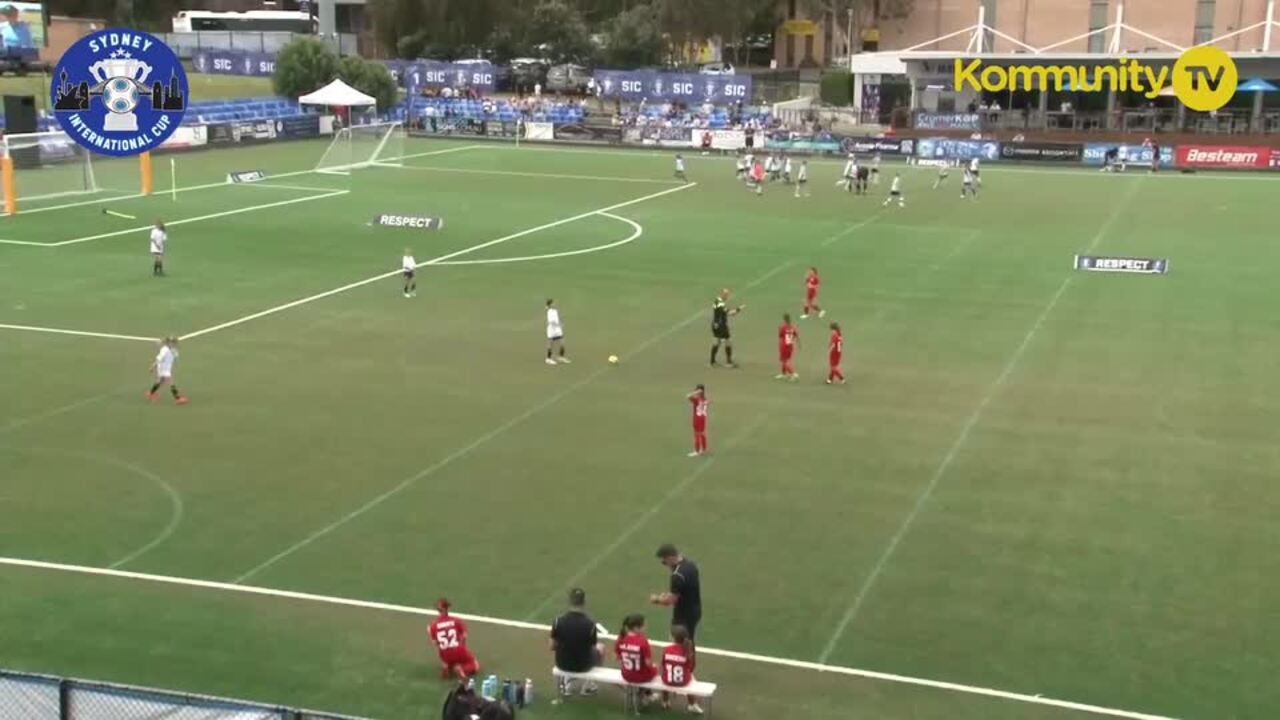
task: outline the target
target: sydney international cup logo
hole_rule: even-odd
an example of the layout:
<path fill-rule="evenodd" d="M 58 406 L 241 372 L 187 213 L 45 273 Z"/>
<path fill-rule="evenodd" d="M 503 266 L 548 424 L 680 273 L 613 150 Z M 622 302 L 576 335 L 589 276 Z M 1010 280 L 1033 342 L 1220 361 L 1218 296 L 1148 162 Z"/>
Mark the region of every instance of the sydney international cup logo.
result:
<path fill-rule="evenodd" d="M 68 49 L 57 65 L 51 95 L 56 116 L 65 132 L 83 146 L 95 152 L 118 156 L 136 155 L 156 148 L 178 128 L 186 109 L 188 88 L 185 73 L 176 55 L 158 39 L 146 33 L 130 30 L 113 29 L 96 32 L 83 38 Z"/>

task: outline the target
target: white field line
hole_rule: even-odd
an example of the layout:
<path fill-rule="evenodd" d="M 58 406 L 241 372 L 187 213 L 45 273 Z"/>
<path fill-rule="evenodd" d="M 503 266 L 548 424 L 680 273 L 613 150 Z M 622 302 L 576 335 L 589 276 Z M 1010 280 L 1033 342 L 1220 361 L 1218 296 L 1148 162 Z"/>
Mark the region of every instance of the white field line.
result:
<path fill-rule="evenodd" d="M 178 219 L 166 222 L 166 226 L 175 226 L 225 217 L 233 216 L 245 213 L 302 203 L 322 200 L 348 194 L 350 190 L 331 190 L 322 194 L 260 204 L 192 217 Z M 151 229 L 153 225 L 147 225 L 132 228 L 86 236 L 47 244 L 48 247 L 59 247 L 147 231 Z"/>
<path fill-rule="evenodd" d="M 1160 173 L 1150 174 L 1145 170 L 1128 173 L 1107 174 L 1112 177 L 1131 177 L 1178 178 L 1186 180 L 1222 180 L 1275 182 L 1280 179 L 1280 174 L 1273 173 L 1223 172 L 1208 171 L 1190 174 L 1181 173 L 1177 168 L 1165 167 Z M 663 158 L 672 158 L 675 150 L 668 152 L 645 150 L 603 150 L 587 148 L 540 146 L 536 147 L 531 144 L 523 144 L 518 147 L 497 144 L 483 148 L 490 150 L 522 152 L 550 152 L 554 153 Z M 982 166 L 983 173 L 1023 173 L 1082 176 L 1091 173 L 1101 175 L 1100 166 L 1081 166 L 1077 169 L 1065 169 L 1042 167 L 1010 167 L 992 162 Z M 690 154 L 685 156 L 691 165 L 704 161 L 731 162 L 737 158 L 733 155 L 720 155 L 702 156 Z M 831 157 L 811 156 L 807 158 L 811 164 L 842 166 L 847 161 L 842 157 Z M 895 156 L 885 156 L 891 167 L 895 166 L 917 169 L 916 167 L 896 162 Z M 923 167 L 919 170 L 932 170 L 936 172 L 936 168 Z M 865 157 L 871 153 L 860 153 Z"/>
<path fill-rule="evenodd" d="M 721 455 L 731 451 L 756 432 L 764 423 L 768 416 L 762 415 L 755 418 L 728 439 L 720 449 L 705 458 L 694 458 L 698 465 L 642 514 L 612 542 L 599 551 L 558 587 L 565 588 L 577 587 L 581 581 L 627 542 L 670 502 L 682 494 L 713 466 Z M 561 591 L 556 589 L 526 615 L 526 620 L 531 621 L 555 602 L 562 597 Z"/>
<path fill-rule="evenodd" d="M 844 634 L 857 616 L 861 608 L 902 541 L 908 534 L 917 518 L 961 451 L 966 446 L 972 431 L 980 421 L 989 405 L 1012 375 L 1034 339 L 1039 333 L 1045 321 L 1056 307 L 1075 275 L 1074 271 L 1063 280 L 1033 323 L 996 378 L 989 386 L 965 422 L 955 440 L 931 476 L 929 481 L 887 545 L 833 631 L 819 657 L 819 662 L 824 663 L 830 658 Z M 1091 241 L 1085 253 L 1091 253 L 1129 205 L 1138 187 L 1136 182 L 1117 204 Z"/>
<path fill-rule="evenodd" d="M 24 215 L 98 204 L 144 198 L 149 196 L 141 193 L 133 193 L 76 202 L 19 211 L 18 215 Z M 467 145 L 388 158 L 392 160 L 432 156 L 485 148 L 481 145 Z M 237 184 L 224 181 L 176 188 L 176 192 L 180 193 L 222 187 L 252 185 L 256 183 Z M 307 169 L 268 175 L 262 183 L 270 183 L 272 179 L 292 177 L 320 173 L 314 169 Z M 174 189 L 168 190 L 155 190 L 151 196 L 160 196 L 173 193 Z M 315 188 L 327 192 L 334 188 Z M 98 192 L 119 192 L 113 191 L 101 190 Z M 23 243 L 27 244 L 45 244 L 43 243 Z"/>
<path fill-rule="evenodd" d="M 274 183 L 269 177 L 261 181 L 233 184 L 227 187 L 248 188 L 265 188 L 308 192 L 327 193 L 343 190 L 343 188 L 310 186 Z"/>
<path fill-rule="evenodd" d="M 694 187 L 697 183 L 692 183 L 654 193 L 517 232 L 440 256 L 417 264 L 418 268 L 444 263 L 454 258 L 532 234 L 590 217 L 633 205 Z M 397 269 L 373 276 L 329 290 L 296 300 L 184 335 L 180 339 L 184 340 L 205 335 L 235 326 L 374 283 L 401 274 L 401 270 Z"/>
<path fill-rule="evenodd" d="M 110 339 L 156 343 L 159 339 L 138 336 L 96 332 L 47 327 L 10 324 L 0 324 L 0 329 L 35 332 L 42 333 Z"/>
<path fill-rule="evenodd" d="M 0 244 L 13 245 L 44 247 L 50 247 L 51 243 L 41 242 L 20 240 L 4 239 L 0 239 Z"/>
<path fill-rule="evenodd" d="M 26 426 L 54 417 L 64 414 L 136 388 L 139 385 L 131 383 L 127 386 L 77 400 L 71 403 L 33 415 L 14 419 L 5 424 L 0 426 L 0 436 Z"/>
<path fill-rule="evenodd" d="M 633 232 L 628 238 L 610 243 L 576 250 L 527 256 L 509 257 L 475 260 L 457 260 L 434 263 L 440 265 L 469 265 L 492 264 L 523 262 L 562 258 L 598 252 L 614 248 L 631 243 L 643 236 L 643 227 L 631 220 L 611 213 L 600 212 L 599 215 L 620 221 L 631 225 Z"/>
<path fill-rule="evenodd" d="M 554 179 L 575 180 L 597 182 L 612 182 L 674 185 L 683 184 L 683 181 L 646 178 L 547 173 L 447 167 L 408 165 L 390 166 L 397 169 L 417 171 L 523 177 L 542 179 Z"/>
<path fill-rule="evenodd" d="M 746 653 L 699 646 L 698 652 L 706 655 L 789 668 L 862 678 L 1076 711 L 1129 720 L 1174 720 L 1169 717 L 1135 712 L 951 682 Z M 429 617 L 437 616 L 436 610 L 402 605 L 229 583 L 6 557 L 0 557 L 0 565 L 112 578 L 275 598 L 344 607 Z M 454 613 L 456 617 L 468 622 L 531 631 L 545 635 L 551 628 L 546 625 L 484 616 Z M 652 641 L 659 646 L 667 646 L 664 642 Z"/>
<path fill-rule="evenodd" d="M 238 584 L 337 529 L 457 460 L 560 401 L 610 371 L 606 365 L 480 437 L 474 441 L 427 467 L 359 507 L 318 530 L 237 577 L 231 582 Z M 644 341 L 627 353 L 626 357 L 636 357 L 649 348 L 705 316 L 705 310 L 699 310 Z M 739 289 L 744 292 L 762 284 L 795 264 L 795 260 L 789 259 Z M 874 215 L 847 227 L 823 241 L 821 247 L 826 247 L 874 220 L 878 216 Z M 397 275 L 400 271 L 393 271 L 376 279 Z M 664 194 L 680 190 L 690 185 L 659 193 Z M 607 211 L 596 211 L 590 215 Z"/>

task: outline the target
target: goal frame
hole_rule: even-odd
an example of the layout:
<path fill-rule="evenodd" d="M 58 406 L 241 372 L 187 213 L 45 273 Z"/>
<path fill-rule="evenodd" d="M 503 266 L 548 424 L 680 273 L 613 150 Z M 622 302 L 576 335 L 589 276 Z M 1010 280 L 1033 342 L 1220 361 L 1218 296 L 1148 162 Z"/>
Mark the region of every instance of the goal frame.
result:
<path fill-rule="evenodd" d="M 335 134 L 315 168 L 315 172 L 325 174 L 348 175 L 355 170 L 380 166 L 393 167 L 402 165 L 399 157 L 384 160 L 380 158 L 388 144 L 395 135 L 404 131 L 404 123 L 399 121 L 389 121 L 341 128 Z M 355 131 L 370 132 L 381 129 L 377 145 L 367 159 L 355 160 L 353 140 Z M 346 162 L 329 165 L 325 163 L 336 150 L 339 151 L 345 141 L 347 150 Z"/>

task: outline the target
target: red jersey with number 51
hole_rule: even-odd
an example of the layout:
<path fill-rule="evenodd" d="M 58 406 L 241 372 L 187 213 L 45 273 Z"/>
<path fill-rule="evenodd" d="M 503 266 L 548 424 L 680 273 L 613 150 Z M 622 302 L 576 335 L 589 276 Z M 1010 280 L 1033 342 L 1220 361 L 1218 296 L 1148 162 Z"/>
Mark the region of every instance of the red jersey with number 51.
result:
<path fill-rule="evenodd" d="M 473 657 L 466 645 L 467 637 L 467 629 L 462 620 L 451 617 L 444 617 L 437 620 L 430 625 L 428 633 L 431 640 L 437 648 L 441 661 L 447 665 L 464 665 L 474 661 Z"/>
<path fill-rule="evenodd" d="M 678 645 L 671 645 L 664 649 L 662 659 L 662 677 L 664 684 L 673 687 L 685 687 L 693 681 L 694 659 L 691 652 Z"/>

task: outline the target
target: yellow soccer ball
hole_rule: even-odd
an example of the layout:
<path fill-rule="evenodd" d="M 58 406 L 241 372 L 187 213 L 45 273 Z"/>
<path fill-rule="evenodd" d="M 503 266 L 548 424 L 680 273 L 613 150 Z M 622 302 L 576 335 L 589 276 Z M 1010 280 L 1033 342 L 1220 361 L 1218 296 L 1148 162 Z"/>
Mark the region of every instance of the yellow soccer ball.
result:
<path fill-rule="evenodd" d="M 613 365 L 619 364 L 619 359 L 617 355 L 610 355 L 608 358 L 608 362 Z"/>

